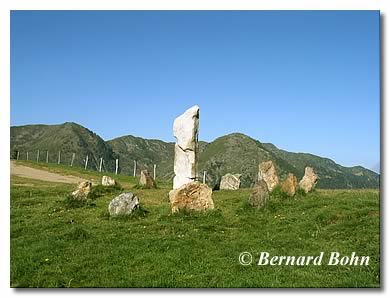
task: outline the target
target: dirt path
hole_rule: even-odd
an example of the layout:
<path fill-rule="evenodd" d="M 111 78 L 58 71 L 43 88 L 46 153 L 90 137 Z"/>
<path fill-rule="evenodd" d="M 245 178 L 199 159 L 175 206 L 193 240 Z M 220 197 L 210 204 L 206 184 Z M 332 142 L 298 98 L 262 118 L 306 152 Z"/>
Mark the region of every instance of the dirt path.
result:
<path fill-rule="evenodd" d="M 53 182 L 75 184 L 85 180 L 85 179 L 79 177 L 73 176 L 65 176 L 43 170 L 33 168 L 21 165 L 17 165 L 15 161 L 11 161 L 11 175 L 14 175 L 27 178 L 41 180 L 51 182 Z"/>

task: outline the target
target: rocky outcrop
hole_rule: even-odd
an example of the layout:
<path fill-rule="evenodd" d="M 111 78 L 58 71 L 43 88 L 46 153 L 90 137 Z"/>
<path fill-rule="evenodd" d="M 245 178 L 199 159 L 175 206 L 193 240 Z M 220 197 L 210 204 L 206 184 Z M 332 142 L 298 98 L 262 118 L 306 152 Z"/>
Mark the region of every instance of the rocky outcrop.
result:
<path fill-rule="evenodd" d="M 122 216 L 129 215 L 133 212 L 138 208 L 139 208 L 139 199 L 133 193 L 129 192 L 127 193 L 123 193 L 118 196 L 112 200 L 109 204 L 108 209 L 110 216 Z"/>
<path fill-rule="evenodd" d="M 103 175 L 101 184 L 104 186 L 112 186 L 116 185 L 116 181 L 112 178 L 108 176 L 104 176 Z"/>
<path fill-rule="evenodd" d="M 209 209 L 214 209 L 214 204 L 212 198 L 212 190 L 208 185 L 197 182 L 191 182 L 184 185 L 177 189 L 170 191 L 169 196 L 172 212 L 176 212 L 180 210 L 201 211 L 205 211 Z"/>
<path fill-rule="evenodd" d="M 279 183 L 279 177 L 278 179 L 276 168 L 272 160 L 266 162 L 262 162 L 259 166 L 258 180 L 264 180 L 264 181 L 267 185 L 268 191 L 271 192 Z"/>
<path fill-rule="evenodd" d="M 231 174 L 229 173 L 225 175 L 221 178 L 220 186 L 219 189 L 222 190 L 235 190 L 239 189 L 241 181 L 240 182 L 241 174 Z"/>
<path fill-rule="evenodd" d="M 139 179 L 139 184 L 142 188 L 151 189 L 157 188 L 157 186 L 155 180 L 152 178 L 147 170 L 142 170 L 141 172 L 140 181 Z"/>
<path fill-rule="evenodd" d="M 268 186 L 264 180 L 258 180 L 255 185 L 251 194 L 250 193 L 249 202 L 248 200 L 249 205 L 255 208 L 261 208 L 265 206 L 267 201 L 269 198 Z"/>
<path fill-rule="evenodd" d="M 318 180 L 318 176 L 315 174 L 314 169 L 310 167 L 306 167 L 305 169 L 305 173 L 303 177 L 299 183 L 299 187 L 305 191 L 305 193 L 307 193 L 311 191 L 315 188 L 316 185 Z"/>
<path fill-rule="evenodd" d="M 176 139 L 175 149 L 174 168 L 175 176 L 173 182 L 173 189 L 177 189 L 186 184 L 195 181 L 198 176 L 198 171 L 197 167 L 198 161 L 198 137 L 199 115 L 199 106 L 193 106 L 184 113 L 175 119 L 173 127 L 174 135 Z"/>
<path fill-rule="evenodd" d="M 282 182 L 281 186 L 281 190 L 291 197 L 294 196 L 298 187 L 298 182 L 296 176 L 291 173 L 289 173 L 285 180 Z"/>

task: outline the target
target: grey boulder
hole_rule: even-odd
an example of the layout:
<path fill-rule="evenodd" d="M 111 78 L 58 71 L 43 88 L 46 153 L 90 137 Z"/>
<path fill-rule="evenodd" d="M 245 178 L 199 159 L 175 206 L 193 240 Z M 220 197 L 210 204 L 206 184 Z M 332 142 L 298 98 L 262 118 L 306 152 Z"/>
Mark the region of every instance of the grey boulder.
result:
<path fill-rule="evenodd" d="M 118 196 L 111 201 L 108 207 L 109 212 L 110 216 L 114 216 L 129 215 L 137 209 L 139 208 L 139 200 L 137 196 L 130 192 L 126 193 L 123 193 Z"/>

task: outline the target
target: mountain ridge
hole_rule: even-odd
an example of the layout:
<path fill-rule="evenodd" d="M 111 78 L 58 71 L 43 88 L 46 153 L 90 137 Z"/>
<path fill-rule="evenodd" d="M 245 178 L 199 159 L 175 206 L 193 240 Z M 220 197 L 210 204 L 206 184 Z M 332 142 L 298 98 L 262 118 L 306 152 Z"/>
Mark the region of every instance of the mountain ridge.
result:
<path fill-rule="evenodd" d="M 51 125 L 43 124 L 32 124 L 20 126 L 11 126 L 11 157 L 15 158 L 16 151 L 20 151 L 20 158 L 25 159 L 25 153 L 28 149 L 33 155 L 28 159 L 35 159 L 38 150 L 43 153 L 39 160 L 44 162 L 46 152 L 50 151 L 49 162 L 56 162 L 58 150 L 62 151 L 61 156 L 64 163 L 70 163 L 72 154 L 76 153 L 75 165 L 82 167 L 85 163 L 85 156 L 89 156 L 88 168 L 98 170 L 101 156 L 104 160 L 103 169 L 114 172 L 116 157 L 120 160 L 119 172 L 132 176 L 134 169 L 134 160 L 137 160 L 137 174 L 140 170 L 147 169 L 153 172 L 153 165 L 157 163 L 157 173 L 160 178 L 169 179 L 173 178 L 174 142 L 168 142 L 157 139 L 148 139 L 131 135 L 122 136 L 106 141 L 92 131 L 74 122 L 66 122 L 62 124 Z M 380 175 L 362 166 L 345 167 L 328 158 L 317 156 L 311 153 L 291 152 L 281 149 L 271 143 L 263 143 L 242 133 L 236 132 L 216 138 L 213 142 L 199 141 L 199 176 L 203 176 L 203 171 L 207 171 L 207 183 L 212 186 L 217 185 L 221 176 L 229 172 L 242 174 L 242 186 L 249 187 L 257 179 L 258 163 L 271 159 L 275 162 L 279 175 L 283 180 L 291 171 L 299 180 L 303 175 L 305 166 L 313 166 L 319 177 L 318 186 L 322 188 L 379 188 Z"/>

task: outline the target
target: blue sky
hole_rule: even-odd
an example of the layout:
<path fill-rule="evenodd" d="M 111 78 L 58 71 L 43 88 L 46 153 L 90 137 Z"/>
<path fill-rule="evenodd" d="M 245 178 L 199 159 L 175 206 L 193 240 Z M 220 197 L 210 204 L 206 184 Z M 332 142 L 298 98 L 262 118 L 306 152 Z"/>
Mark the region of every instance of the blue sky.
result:
<path fill-rule="evenodd" d="M 11 15 L 11 125 L 37 124 L 55 124 L 70 121 L 76 122 L 94 131 L 106 140 L 129 134 L 143 137 L 174 141 L 172 126 L 174 118 L 194 104 L 200 105 L 200 139 L 208 141 L 232 132 L 241 132 L 263 142 L 270 142 L 283 149 L 295 152 L 307 152 L 330 158 L 345 166 L 362 165 L 371 169 L 378 166 L 380 159 L 380 110 L 379 11 L 113 11 L 13 11 Z"/>

